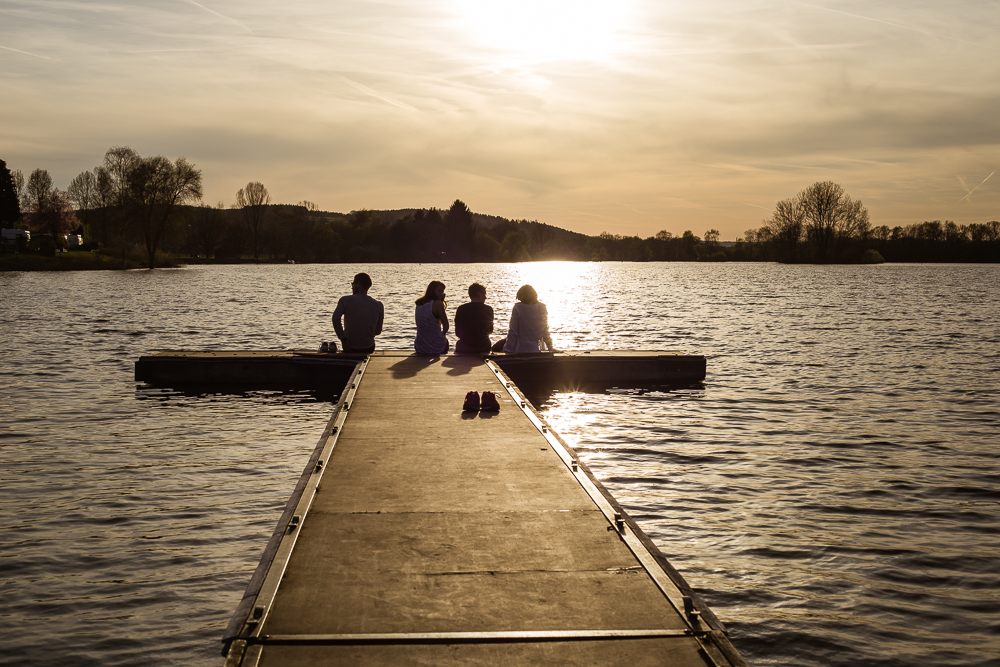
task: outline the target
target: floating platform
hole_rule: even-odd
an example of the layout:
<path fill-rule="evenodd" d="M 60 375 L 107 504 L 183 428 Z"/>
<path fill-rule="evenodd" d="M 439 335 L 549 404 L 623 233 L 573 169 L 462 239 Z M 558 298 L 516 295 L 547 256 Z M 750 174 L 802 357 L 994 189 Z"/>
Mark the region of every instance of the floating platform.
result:
<path fill-rule="evenodd" d="M 359 363 L 365 359 L 367 355 L 327 354 L 289 350 L 261 350 L 257 351 L 161 351 L 140 357 L 135 364 L 135 380 L 154 385 L 170 386 L 210 385 L 215 386 L 234 385 L 244 387 L 282 389 L 324 389 L 341 390 Z"/>
<path fill-rule="evenodd" d="M 576 455 L 544 422 L 496 360 L 472 356 L 421 357 L 403 352 L 384 352 L 358 360 L 223 638 L 227 667 L 333 665 L 615 665 L 734 666 L 746 664 L 728 641 L 722 625 Z M 496 392 L 501 404 L 500 412 L 462 412 L 463 399 L 469 390 Z"/>
<path fill-rule="evenodd" d="M 161 386 L 214 385 L 234 385 L 257 388 L 341 390 L 359 362 L 368 357 L 362 354 L 330 354 L 299 350 L 263 350 L 259 351 L 160 351 L 140 358 L 135 365 L 135 380 Z M 494 354 L 484 356 L 521 386 L 560 388 L 598 388 L 661 385 L 689 385 L 705 381 L 706 361 L 704 356 L 665 351 L 570 351 L 564 352 L 514 355 Z M 406 355 L 410 353 L 395 351 L 376 351 L 372 357 Z M 451 355 L 443 359 L 461 359 L 466 356 Z"/>

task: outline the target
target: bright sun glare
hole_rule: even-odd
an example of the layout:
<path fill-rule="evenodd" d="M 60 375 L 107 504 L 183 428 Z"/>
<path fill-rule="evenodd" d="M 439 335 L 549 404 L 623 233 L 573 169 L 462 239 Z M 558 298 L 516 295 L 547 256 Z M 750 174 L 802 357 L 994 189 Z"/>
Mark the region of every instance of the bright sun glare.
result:
<path fill-rule="evenodd" d="M 624 1 L 570 0 L 454 0 L 465 27 L 476 41 L 484 47 L 508 52 L 517 57 L 532 61 L 580 59 L 585 60 L 599 60 L 607 57 L 619 48 L 620 31 L 626 26 L 629 13 L 629 3 Z"/>

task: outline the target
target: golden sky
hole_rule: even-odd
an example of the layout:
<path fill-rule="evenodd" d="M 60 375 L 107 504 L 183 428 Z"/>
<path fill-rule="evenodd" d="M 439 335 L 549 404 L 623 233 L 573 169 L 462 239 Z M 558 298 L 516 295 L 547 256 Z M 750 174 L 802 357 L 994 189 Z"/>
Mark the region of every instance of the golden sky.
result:
<path fill-rule="evenodd" d="M 636 235 L 719 229 L 723 240 L 733 240 L 768 216 L 775 203 L 820 180 L 834 180 L 868 207 L 875 226 L 949 219 L 964 224 L 1000 219 L 1000 157 L 1000 2 L 718 0 L 604 0 L 284 0 L 0 0 L 0 158 L 26 175 L 37 166 L 49 170 L 59 188 L 99 163 L 108 147 L 127 144 L 143 155 L 185 156 L 203 171 L 206 202 L 231 204 L 238 188 L 255 179 L 264 183 L 277 203 L 311 200 L 327 211 L 446 206 L 459 197 L 476 212 L 541 221 L 585 233 Z"/>

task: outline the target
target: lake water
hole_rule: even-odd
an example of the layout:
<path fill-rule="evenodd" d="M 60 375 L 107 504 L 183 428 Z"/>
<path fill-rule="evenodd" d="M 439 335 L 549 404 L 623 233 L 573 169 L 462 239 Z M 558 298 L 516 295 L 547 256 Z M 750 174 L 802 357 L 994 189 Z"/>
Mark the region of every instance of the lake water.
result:
<path fill-rule="evenodd" d="M 314 348 L 333 337 L 329 314 L 358 269 L 374 276 L 372 294 L 387 305 L 382 349 L 411 349 L 414 300 L 432 278 L 447 283 L 451 314 L 474 279 L 487 285 L 499 322 L 506 322 L 517 286 L 531 282 L 549 307 L 554 343 L 562 349 L 675 349 L 708 356 L 705 386 L 689 390 L 553 394 L 540 408 L 554 428 L 573 446 L 728 627 L 735 647 L 755 665 L 997 665 L 1000 650 L 1000 265 L 797 266 L 732 264 L 530 263 L 505 265 L 318 265 L 197 267 L 147 272 L 0 273 L 0 619 L 0 665 L 221 665 L 219 640 L 333 406 L 306 392 L 192 395 L 135 384 L 134 360 L 155 349 Z"/>

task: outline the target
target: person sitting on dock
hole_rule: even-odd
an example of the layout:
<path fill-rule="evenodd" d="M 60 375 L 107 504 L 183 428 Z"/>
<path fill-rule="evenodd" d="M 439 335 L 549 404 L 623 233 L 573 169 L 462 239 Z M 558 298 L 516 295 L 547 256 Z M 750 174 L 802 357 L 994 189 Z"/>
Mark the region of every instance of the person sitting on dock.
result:
<path fill-rule="evenodd" d="M 488 353 L 492 350 L 489 336 L 494 330 L 494 311 L 492 307 L 485 304 L 486 296 L 486 288 L 478 283 L 473 283 L 468 290 L 470 302 L 458 307 L 455 314 L 455 331 L 458 338 L 455 349 L 457 353 Z"/>
<path fill-rule="evenodd" d="M 362 353 L 372 353 L 375 348 L 375 336 L 381 334 L 384 317 L 384 305 L 367 294 L 372 284 L 371 277 L 366 273 L 357 273 L 352 283 L 352 295 L 341 297 L 332 316 L 333 326 L 345 352 Z"/>
<path fill-rule="evenodd" d="M 547 317 L 547 309 L 544 303 L 538 301 L 537 293 L 531 285 L 523 285 L 518 291 L 516 295 L 519 302 L 514 305 L 511 314 L 508 334 L 503 349 L 503 353 L 540 353 L 540 341 L 544 343 L 550 353 L 555 351 L 549 331 Z"/>
<path fill-rule="evenodd" d="M 450 345 L 446 335 L 449 329 L 449 323 L 446 312 L 445 291 L 445 285 L 439 281 L 431 281 L 426 289 L 425 294 L 416 300 L 415 316 L 417 332 L 414 345 L 417 353 L 422 354 L 440 355 L 448 352 Z"/>

